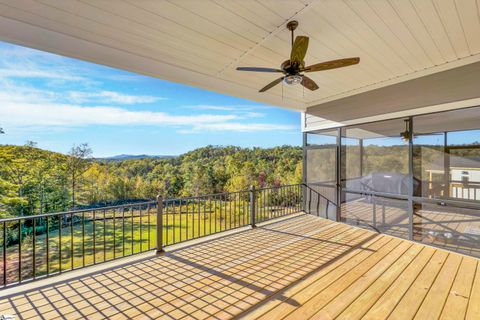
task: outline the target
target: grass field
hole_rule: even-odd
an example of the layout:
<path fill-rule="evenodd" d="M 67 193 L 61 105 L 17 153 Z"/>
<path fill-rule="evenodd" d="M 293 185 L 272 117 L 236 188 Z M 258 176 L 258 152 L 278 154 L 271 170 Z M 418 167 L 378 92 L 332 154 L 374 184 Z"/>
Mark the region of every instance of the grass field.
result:
<path fill-rule="evenodd" d="M 6 248 L 6 271 L 7 283 L 17 282 L 20 278 L 20 271 L 22 280 L 34 277 L 33 264 L 35 260 L 35 277 L 73 269 L 153 249 L 156 247 L 156 209 L 152 207 L 148 209 L 132 206 L 127 210 L 98 210 L 75 214 L 60 221 L 51 217 L 48 222 L 49 232 L 38 232 L 46 229 L 46 220 L 37 219 L 36 224 L 35 247 L 32 234 L 22 235 L 21 246 L 17 241 Z M 164 207 L 163 220 L 163 244 L 169 245 L 250 224 L 249 205 L 247 201 L 219 201 L 214 203 L 200 202 L 182 205 L 168 205 Z M 295 212 L 299 205 L 277 206 L 264 204 L 258 207 L 257 219 L 263 220 Z M 16 233 L 18 238 L 17 224 L 10 227 L 9 233 Z M 3 249 L 0 266 L 3 271 Z M 0 283 L 3 284 L 3 274 Z"/>

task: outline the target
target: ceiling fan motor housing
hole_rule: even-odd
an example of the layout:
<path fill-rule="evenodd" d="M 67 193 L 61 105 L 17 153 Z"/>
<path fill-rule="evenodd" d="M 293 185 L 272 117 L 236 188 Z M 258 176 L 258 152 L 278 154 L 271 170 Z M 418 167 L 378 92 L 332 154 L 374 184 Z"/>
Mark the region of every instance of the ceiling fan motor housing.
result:
<path fill-rule="evenodd" d="M 290 75 L 294 75 L 299 74 L 300 70 L 304 68 L 304 61 L 299 65 L 296 64 L 292 65 L 290 60 L 285 60 L 281 65 L 281 69 L 285 71 L 286 73 Z"/>

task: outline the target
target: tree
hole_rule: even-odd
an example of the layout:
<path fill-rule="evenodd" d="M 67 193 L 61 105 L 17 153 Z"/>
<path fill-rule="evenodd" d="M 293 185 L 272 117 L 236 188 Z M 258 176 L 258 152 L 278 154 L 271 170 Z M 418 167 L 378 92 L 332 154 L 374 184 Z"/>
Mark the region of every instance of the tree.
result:
<path fill-rule="evenodd" d="M 71 194 L 71 208 L 74 209 L 76 205 L 76 192 L 79 185 L 81 177 L 87 171 L 90 166 L 90 162 L 89 159 L 92 154 L 92 150 L 87 143 L 83 143 L 79 145 L 73 145 L 68 154 L 67 163 L 67 171 L 70 178 Z"/>

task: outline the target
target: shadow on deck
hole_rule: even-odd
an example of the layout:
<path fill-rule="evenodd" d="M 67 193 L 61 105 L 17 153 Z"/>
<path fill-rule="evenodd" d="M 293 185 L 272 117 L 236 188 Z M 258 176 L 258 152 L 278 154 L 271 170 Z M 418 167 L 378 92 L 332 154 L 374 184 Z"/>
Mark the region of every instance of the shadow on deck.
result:
<path fill-rule="evenodd" d="M 349 309 L 379 277 L 392 268 L 397 270 L 391 284 L 423 253 L 433 258 L 439 252 L 445 255 L 444 260 L 450 261 L 447 256 L 459 257 L 457 269 L 463 268 L 464 257 L 435 249 L 307 215 L 300 215 L 295 217 L 168 252 L 161 256 L 152 255 L 123 264 L 99 271 L 84 269 L 78 277 L 22 291 L 22 287 L 15 288 L 15 292 L 0 298 L 0 314 L 14 314 L 20 319 L 51 319 L 55 318 L 76 319 L 129 319 L 133 318 L 152 319 L 199 319 L 216 318 L 225 319 L 237 317 L 275 319 L 289 316 L 295 319 L 314 317 L 330 307 L 338 297 L 349 291 L 349 295 L 336 304 L 336 311 L 328 314 L 333 319 Z M 373 269 L 377 277 L 366 277 L 371 280 L 363 291 L 356 291 L 366 283 L 359 283 Z M 370 308 L 356 314 L 363 315 L 372 310 L 380 296 L 371 302 Z M 321 303 L 315 300 L 320 296 L 331 298 Z M 471 278 L 469 294 L 473 291 Z M 477 304 L 471 304 L 474 313 Z M 345 287 L 338 285 L 339 280 Z M 382 291 L 387 293 L 388 286 Z M 368 303 L 362 305 L 362 311 Z M 326 290 L 327 294 L 319 295 Z"/>

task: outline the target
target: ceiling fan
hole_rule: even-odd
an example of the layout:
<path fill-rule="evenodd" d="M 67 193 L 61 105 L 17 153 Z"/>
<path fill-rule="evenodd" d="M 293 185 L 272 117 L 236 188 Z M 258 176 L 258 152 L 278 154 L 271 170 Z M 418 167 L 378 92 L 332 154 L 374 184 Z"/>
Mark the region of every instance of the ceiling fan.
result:
<path fill-rule="evenodd" d="M 311 79 L 303 74 L 304 73 L 320 71 L 338 68 L 358 64 L 361 59 L 357 57 L 328 61 L 312 65 L 305 67 L 304 59 L 307 51 L 309 38 L 305 36 L 297 36 L 294 41 L 294 31 L 298 26 L 298 21 L 291 21 L 287 23 L 287 29 L 291 30 L 292 48 L 290 58 L 282 63 L 280 69 L 259 67 L 237 67 L 237 71 L 269 72 L 267 73 L 283 73 L 283 76 L 275 80 L 258 91 L 261 92 L 265 92 L 273 87 L 283 81 L 287 84 L 291 85 L 300 84 L 306 88 L 313 91 L 319 88 L 317 84 Z"/>

